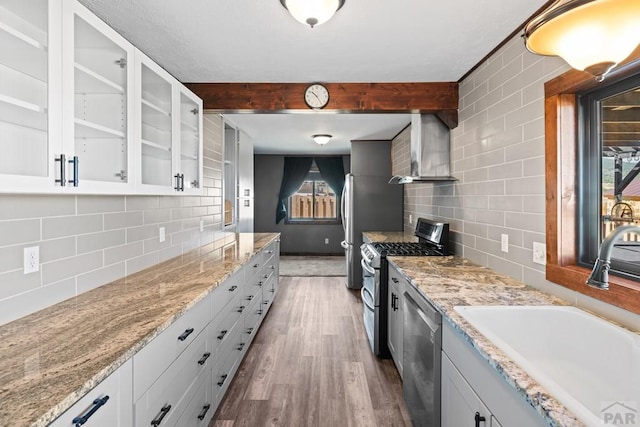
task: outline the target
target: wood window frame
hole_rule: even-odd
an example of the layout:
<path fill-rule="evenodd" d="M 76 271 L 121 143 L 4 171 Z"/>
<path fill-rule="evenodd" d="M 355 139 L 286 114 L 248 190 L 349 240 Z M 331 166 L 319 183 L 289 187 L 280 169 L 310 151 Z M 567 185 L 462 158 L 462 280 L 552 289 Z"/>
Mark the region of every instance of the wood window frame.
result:
<path fill-rule="evenodd" d="M 602 85 L 589 74 L 572 69 L 545 83 L 545 146 L 546 202 L 546 236 L 547 254 L 546 279 L 580 293 L 636 313 L 640 315 L 640 283 L 613 275 L 609 279 L 610 289 L 605 291 L 593 288 L 585 284 L 587 278 L 591 270 L 577 265 L 577 186 L 578 110 L 577 93 Z M 618 80 L 640 73 L 640 45 L 627 60 L 610 73 L 605 81 Z"/>

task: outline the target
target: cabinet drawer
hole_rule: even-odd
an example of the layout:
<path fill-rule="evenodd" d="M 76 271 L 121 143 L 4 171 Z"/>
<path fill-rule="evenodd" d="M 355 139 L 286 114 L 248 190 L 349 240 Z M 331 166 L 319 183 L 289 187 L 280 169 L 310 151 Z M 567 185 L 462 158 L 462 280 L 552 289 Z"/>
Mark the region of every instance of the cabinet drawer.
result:
<path fill-rule="evenodd" d="M 126 427 L 132 425 L 133 419 L 133 403 L 131 381 L 132 383 L 132 363 L 130 359 L 120 367 L 58 418 L 49 426 L 54 427 L 67 427 L 76 425 L 78 421 L 75 417 L 85 417 L 88 421 L 83 425 L 94 427 Z"/>
<path fill-rule="evenodd" d="M 243 292 L 245 279 L 245 268 L 243 268 L 235 273 L 229 278 L 222 283 L 212 292 L 211 296 L 212 318 L 215 319 L 222 312 L 223 308 L 239 294 Z"/>
<path fill-rule="evenodd" d="M 246 315 L 244 319 L 244 326 L 243 331 L 245 335 L 248 343 L 255 336 L 266 311 L 266 306 L 262 298 L 254 300 L 247 310 Z"/>
<path fill-rule="evenodd" d="M 219 348 L 224 347 L 228 341 L 234 329 L 242 317 L 244 312 L 249 304 L 243 297 L 243 295 L 239 293 L 221 312 L 212 325 L 212 340 L 216 341 L 215 345 Z"/>
<path fill-rule="evenodd" d="M 209 295 L 184 314 L 133 357 L 134 381 L 134 398 L 136 401 L 167 368 L 207 326 L 211 316 Z"/>
<path fill-rule="evenodd" d="M 276 284 L 277 284 L 275 275 L 272 275 L 268 281 L 263 288 L 263 308 L 266 314 L 272 303 L 274 299 L 277 288 Z"/>
<path fill-rule="evenodd" d="M 216 410 L 217 402 L 214 402 L 214 397 L 211 381 L 211 372 L 204 377 L 198 380 L 193 387 L 193 393 L 191 393 L 187 402 L 186 407 L 175 426 L 184 427 L 207 427 Z"/>
<path fill-rule="evenodd" d="M 153 420 L 162 420 L 158 425 L 163 427 L 175 425 L 177 419 L 183 411 L 187 401 L 183 398 L 193 383 L 200 377 L 206 375 L 211 368 L 213 359 L 208 348 L 207 332 L 199 334 L 193 342 L 169 367 L 139 400 L 135 403 L 135 418 L 137 426 L 149 426 Z"/>
<path fill-rule="evenodd" d="M 236 328 L 230 337 L 226 346 L 219 348 L 219 356 L 213 372 L 213 389 L 216 396 L 216 401 L 220 402 L 231 381 L 243 354 L 244 345 L 242 345 L 243 328 Z"/>
<path fill-rule="evenodd" d="M 257 254 L 247 263 L 246 270 L 246 278 L 252 278 L 258 274 L 261 270 L 263 266 L 264 262 L 264 251 Z"/>

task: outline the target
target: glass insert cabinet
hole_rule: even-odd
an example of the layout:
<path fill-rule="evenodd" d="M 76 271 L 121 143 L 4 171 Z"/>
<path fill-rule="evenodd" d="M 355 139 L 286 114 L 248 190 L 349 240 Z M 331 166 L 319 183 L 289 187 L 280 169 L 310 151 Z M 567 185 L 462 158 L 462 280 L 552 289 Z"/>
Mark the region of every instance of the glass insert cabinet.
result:
<path fill-rule="evenodd" d="M 0 152 L 0 192 L 120 194 L 201 194 L 202 170 L 202 101 L 179 82 L 82 5 L 74 1 L 50 0 L 0 0 Z"/>

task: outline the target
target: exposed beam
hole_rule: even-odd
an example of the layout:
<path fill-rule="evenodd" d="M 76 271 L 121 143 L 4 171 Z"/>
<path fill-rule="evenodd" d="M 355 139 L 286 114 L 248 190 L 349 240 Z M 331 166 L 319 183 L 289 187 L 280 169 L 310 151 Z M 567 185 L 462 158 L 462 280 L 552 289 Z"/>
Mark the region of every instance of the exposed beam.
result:
<path fill-rule="evenodd" d="M 458 82 L 445 82 L 423 83 L 326 83 L 330 96 L 329 104 L 322 111 L 341 113 L 436 113 L 451 128 L 456 127 L 458 123 Z M 304 111 L 311 111 L 304 101 L 304 92 L 308 83 L 186 83 L 186 86 L 203 99 L 205 109 L 222 112 L 286 113 Z"/>

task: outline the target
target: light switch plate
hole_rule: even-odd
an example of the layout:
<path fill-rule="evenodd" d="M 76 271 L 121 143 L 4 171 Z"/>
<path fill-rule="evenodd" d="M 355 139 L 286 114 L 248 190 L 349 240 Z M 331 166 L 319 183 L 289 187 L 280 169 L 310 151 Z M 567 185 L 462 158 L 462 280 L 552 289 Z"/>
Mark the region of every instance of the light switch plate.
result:
<path fill-rule="evenodd" d="M 546 265 L 546 244 L 538 242 L 533 242 L 533 261 L 534 263 L 542 265 Z"/>
<path fill-rule="evenodd" d="M 508 244 L 509 246 L 509 235 L 507 234 L 501 234 L 501 251 L 505 253 L 508 253 L 509 251 Z"/>
<path fill-rule="evenodd" d="M 199 225 L 200 232 L 203 232 L 204 230 L 204 221 L 202 220 L 200 220 Z"/>
<path fill-rule="evenodd" d="M 159 242 L 164 242 L 166 238 L 165 233 L 165 227 L 160 227 L 159 230 Z"/>

